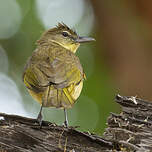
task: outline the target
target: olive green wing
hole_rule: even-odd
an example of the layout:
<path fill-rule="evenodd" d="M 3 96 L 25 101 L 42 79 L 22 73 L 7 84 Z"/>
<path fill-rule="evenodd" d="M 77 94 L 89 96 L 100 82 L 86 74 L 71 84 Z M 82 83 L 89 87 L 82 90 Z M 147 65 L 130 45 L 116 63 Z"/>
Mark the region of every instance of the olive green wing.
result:
<path fill-rule="evenodd" d="M 70 53 L 68 55 L 67 52 L 64 56 L 64 58 L 59 56 L 57 56 L 54 60 L 51 56 L 46 58 L 48 59 L 46 60 L 45 60 L 38 64 L 34 67 L 33 71 L 41 85 L 44 86 L 51 83 L 55 85 L 55 86 L 59 88 L 63 88 L 68 86 L 71 84 L 75 84 L 81 82 L 79 81 L 83 79 L 83 70 L 80 63 L 79 59 L 75 55 Z"/>
<path fill-rule="evenodd" d="M 49 55 L 44 58 L 38 59 L 40 60 L 35 60 L 34 57 L 30 59 L 29 64 L 26 66 L 25 71 L 23 75 L 23 79 L 25 84 L 27 88 L 35 92 L 43 92 L 43 96 L 44 106 L 64 107 L 67 108 L 71 106 L 79 95 L 81 93 L 76 93 L 75 86 L 78 86 L 80 83 L 84 78 L 83 70 L 80 63 L 79 59 L 73 54 L 69 51 L 62 53 L 60 50 L 59 54 L 53 55 Z M 78 92 L 81 92 L 81 88 L 80 91 Z"/>

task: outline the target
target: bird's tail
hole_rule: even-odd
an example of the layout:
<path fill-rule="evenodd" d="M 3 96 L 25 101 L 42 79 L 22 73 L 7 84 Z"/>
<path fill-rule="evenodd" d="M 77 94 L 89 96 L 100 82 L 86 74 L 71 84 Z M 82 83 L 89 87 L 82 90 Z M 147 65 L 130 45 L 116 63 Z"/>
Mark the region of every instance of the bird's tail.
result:
<path fill-rule="evenodd" d="M 42 99 L 42 105 L 45 107 L 49 107 L 64 108 L 71 108 L 75 101 L 72 96 L 72 91 L 68 89 L 70 88 L 57 88 L 59 89 L 54 88 L 54 86 L 52 85 L 50 86 L 48 86 L 46 90 L 44 92 Z"/>

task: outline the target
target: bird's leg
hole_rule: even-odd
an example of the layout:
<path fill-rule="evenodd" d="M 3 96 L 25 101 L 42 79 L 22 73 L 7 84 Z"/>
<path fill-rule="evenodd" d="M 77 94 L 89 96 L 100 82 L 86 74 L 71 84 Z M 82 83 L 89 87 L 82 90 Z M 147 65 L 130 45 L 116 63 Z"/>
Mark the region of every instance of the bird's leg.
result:
<path fill-rule="evenodd" d="M 42 124 L 42 118 L 43 120 L 42 111 L 43 106 L 42 104 L 38 115 L 37 120 L 41 128 Z"/>
<path fill-rule="evenodd" d="M 65 127 L 68 127 L 68 122 L 67 115 L 67 111 L 64 107 L 64 113 L 65 119 L 64 123 Z"/>
<path fill-rule="evenodd" d="M 42 114 L 42 109 L 44 105 L 44 102 L 47 101 L 48 103 L 48 98 L 50 90 L 50 87 L 48 86 L 46 91 L 42 98 L 42 104 L 38 115 L 37 120 L 40 126 L 41 129 L 43 117 Z M 46 97 L 46 98 L 45 99 L 45 97 Z"/>

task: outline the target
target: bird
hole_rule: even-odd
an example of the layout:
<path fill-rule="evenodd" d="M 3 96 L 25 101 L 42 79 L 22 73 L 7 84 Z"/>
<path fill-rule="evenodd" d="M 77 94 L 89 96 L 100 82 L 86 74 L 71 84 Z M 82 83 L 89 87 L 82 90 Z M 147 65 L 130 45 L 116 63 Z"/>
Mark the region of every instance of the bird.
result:
<path fill-rule="evenodd" d="M 70 28 L 62 22 L 50 29 L 46 31 L 41 35 L 40 39 L 36 41 L 36 45 L 37 45 L 36 49 L 32 53 L 32 54 L 28 59 L 25 65 L 23 75 L 23 81 L 29 93 L 36 101 L 40 103 L 41 107 L 37 117 L 37 121 L 41 127 L 43 118 L 42 111 L 43 107 L 53 107 L 65 110 L 64 111 L 65 121 L 63 122 L 64 126 L 68 127 L 67 109 L 72 108 L 77 99 L 80 95 L 81 91 L 83 87 L 83 82 L 86 78 L 85 74 L 79 59 L 77 55 L 75 54 L 81 43 L 89 42 L 91 41 L 95 41 L 95 39 L 91 37 L 83 37 L 78 35 L 76 31 Z"/>

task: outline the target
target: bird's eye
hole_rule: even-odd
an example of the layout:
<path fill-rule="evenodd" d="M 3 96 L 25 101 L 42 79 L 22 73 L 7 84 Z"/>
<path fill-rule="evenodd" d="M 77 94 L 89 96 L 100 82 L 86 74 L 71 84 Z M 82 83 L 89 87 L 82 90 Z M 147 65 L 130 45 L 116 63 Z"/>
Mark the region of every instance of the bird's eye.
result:
<path fill-rule="evenodd" d="M 62 32 L 62 35 L 65 37 L 69 36 L 68 35 L 68 33 L 66 32 Z"/>

